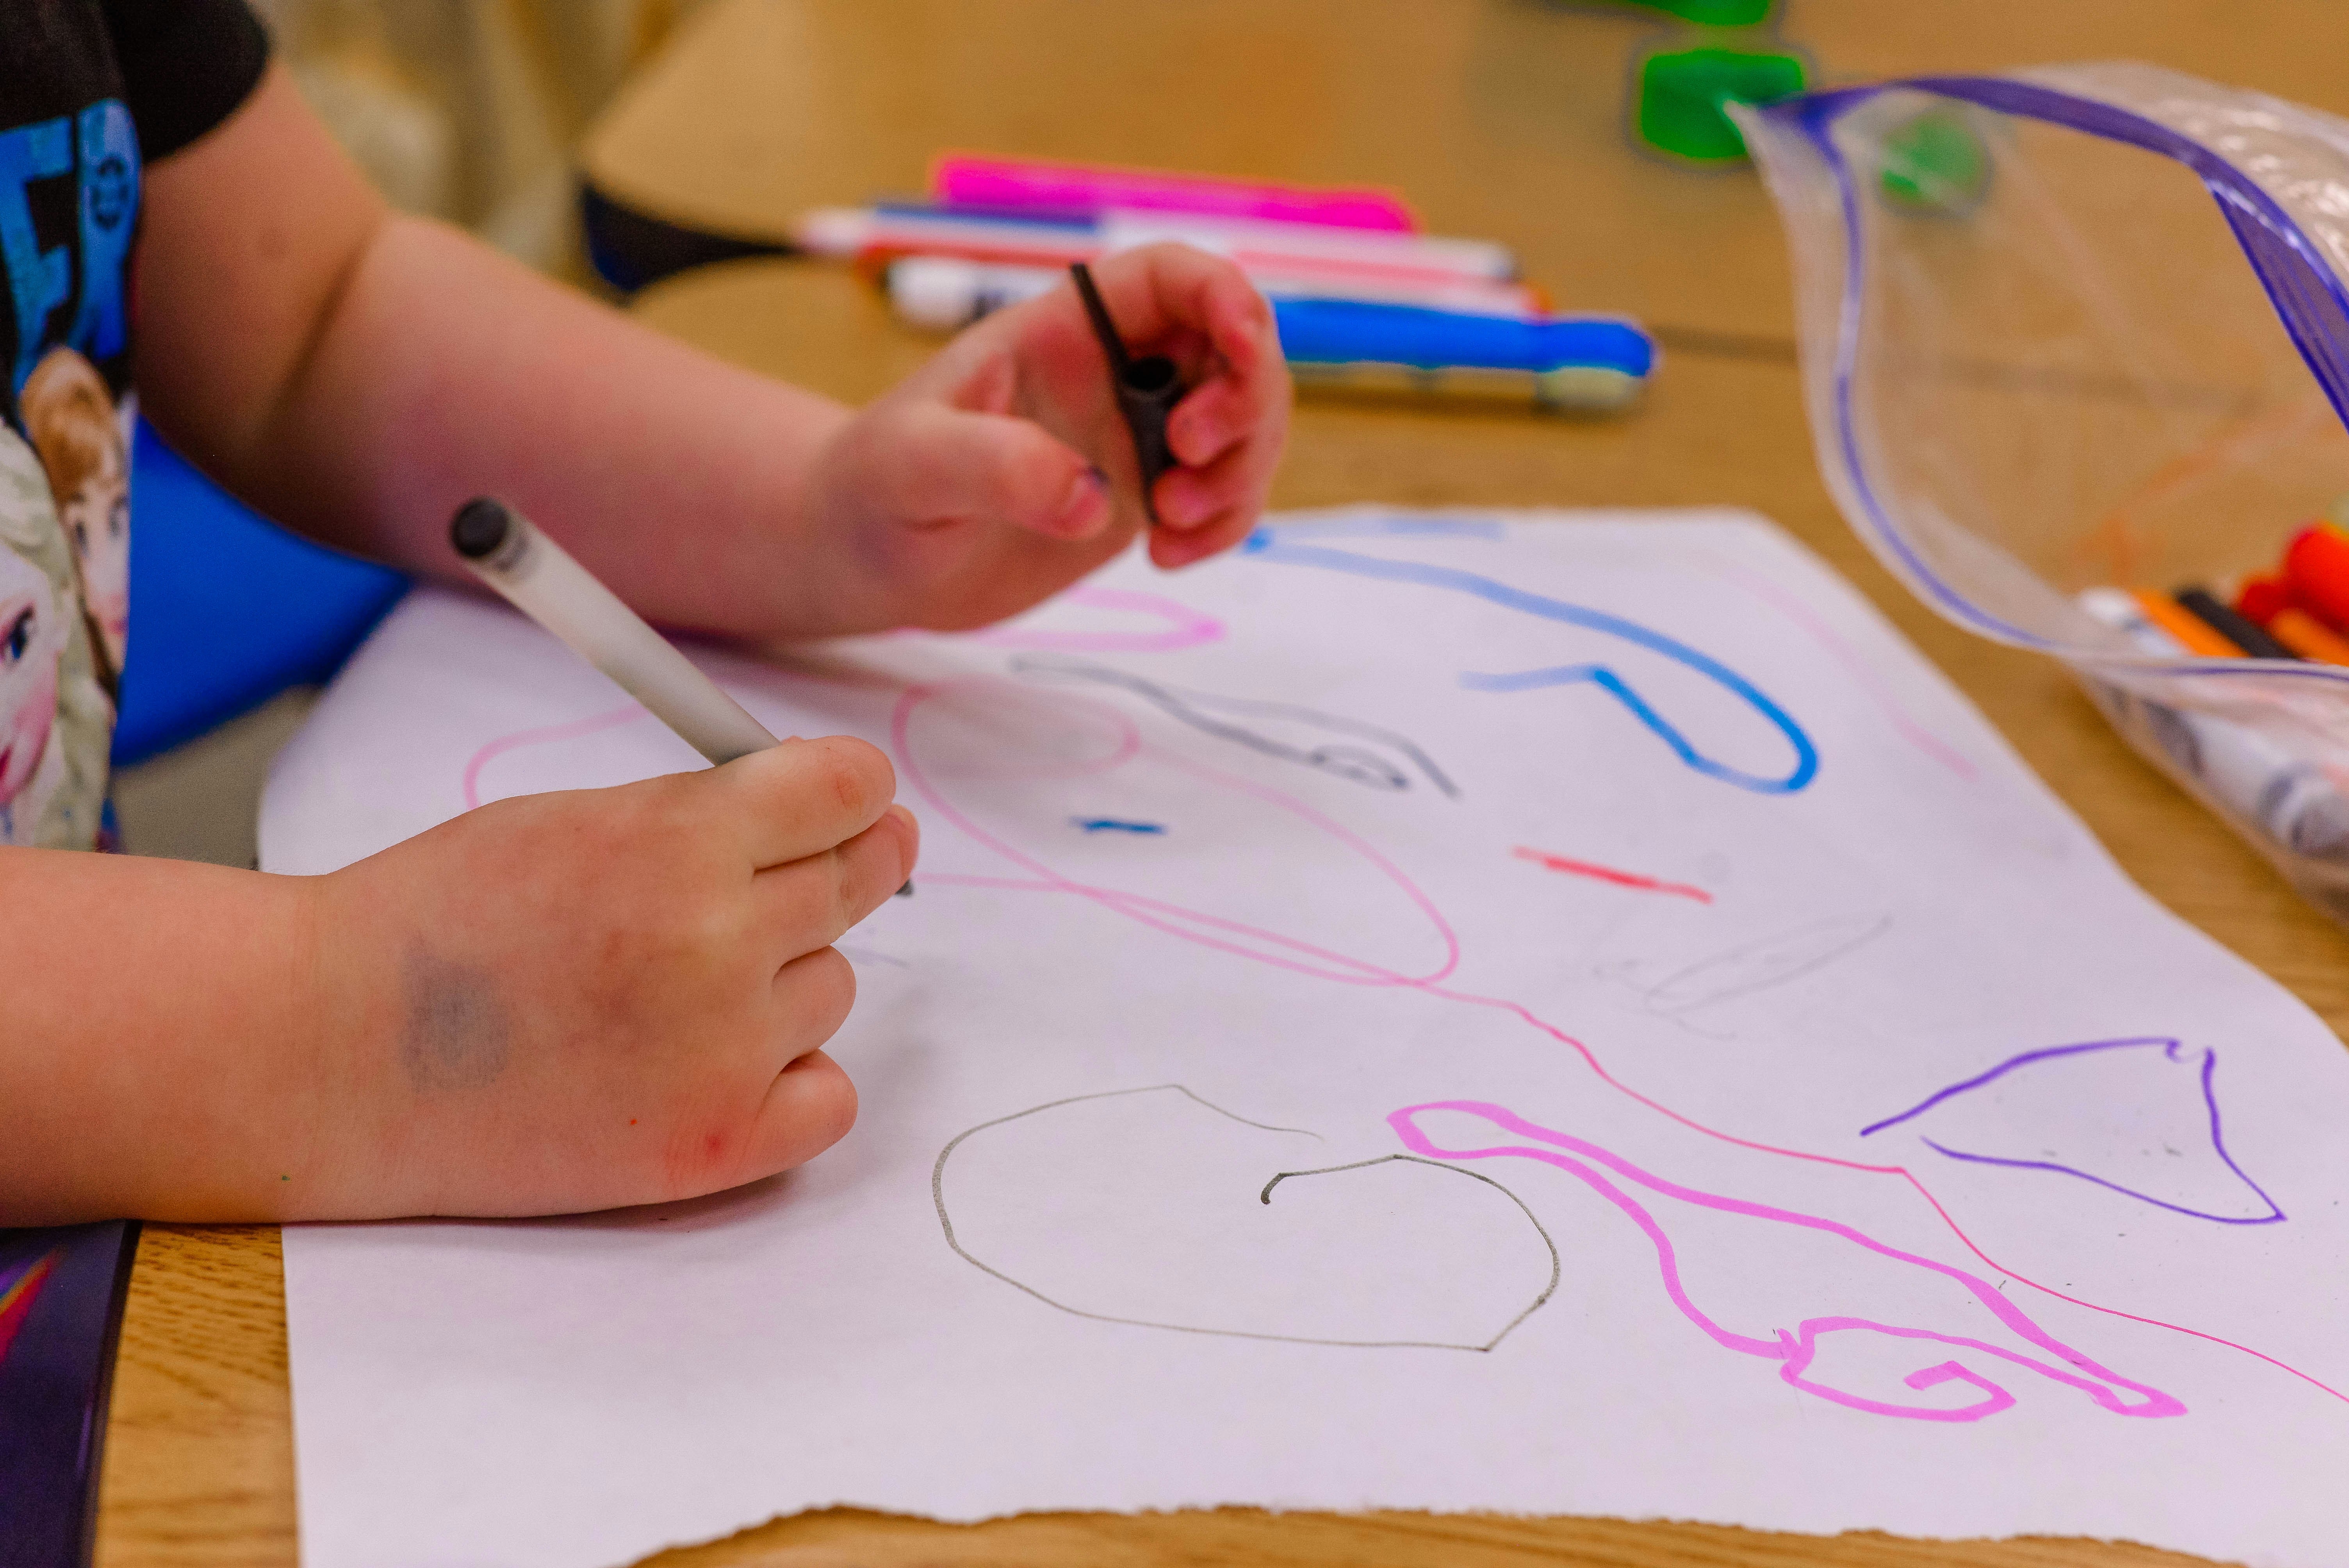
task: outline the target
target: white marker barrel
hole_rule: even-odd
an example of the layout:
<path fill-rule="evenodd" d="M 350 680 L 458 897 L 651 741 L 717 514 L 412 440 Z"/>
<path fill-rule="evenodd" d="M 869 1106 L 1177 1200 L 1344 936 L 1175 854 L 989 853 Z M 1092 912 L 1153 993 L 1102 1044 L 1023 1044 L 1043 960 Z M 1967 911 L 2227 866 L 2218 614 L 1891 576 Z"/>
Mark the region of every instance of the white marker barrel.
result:
<path fill-rule="evenodd" d="M 775 737 L 574 559 L 518 512 L 492 498 L 481 497 L 465 503 L 451 519 L 450 538 L 458 552 L 482 580 L 626 691 L 710 761 L 718 765 L 778 744 Z"/>

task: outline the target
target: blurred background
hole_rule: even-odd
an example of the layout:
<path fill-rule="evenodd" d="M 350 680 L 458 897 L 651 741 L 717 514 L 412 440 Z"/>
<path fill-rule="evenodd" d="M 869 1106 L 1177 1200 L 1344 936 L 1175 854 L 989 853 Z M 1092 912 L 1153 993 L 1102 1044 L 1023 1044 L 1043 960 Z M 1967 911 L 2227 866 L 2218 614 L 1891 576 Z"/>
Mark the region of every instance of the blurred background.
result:
<path fill-rule="evenodd" d="M 584 279 L 574 149 L 585 128 L 633 69 L 650 57 L 702 0 L 257 0 L 257 8 L 308 101 L 388 198 L 405 210 L 464 224 L 511 254 L 543 270 Z"/>

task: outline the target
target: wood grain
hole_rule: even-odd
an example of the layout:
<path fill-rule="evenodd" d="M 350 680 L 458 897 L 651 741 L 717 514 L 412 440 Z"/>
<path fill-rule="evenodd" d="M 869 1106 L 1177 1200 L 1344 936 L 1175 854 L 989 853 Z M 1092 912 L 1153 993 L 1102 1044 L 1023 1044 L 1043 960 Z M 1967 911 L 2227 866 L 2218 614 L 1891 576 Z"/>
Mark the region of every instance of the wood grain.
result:
<path fill-rule="evenodd" d="M 1301 406 L 1276 504 L 1747 505 L 1772 517 L 1845 574 L 1966 694 L 2150 894 L 2297 993 L 2339 1033 L 2349 1026 L 2349 936 L 2312 913 L 2250 848 L 2127 752 L 2057 668 L 1961 634 L 1917 604 L 1852 537 L 1817 480 L 1792 355 L 1786 272 L 1774 216 L 1751 177 L 1672 169 L 1631 153 L 1620 134 L 1626 62 L 1646 18 L 1519 0 L 1226 0 L 1104 9 L 1083 0 L 736 0 L 711 7 L 592 136 L 585 162 L 607 192 L 647 210 L 740 233 L 772 234 L 802 206 L 915 189 L 934 150 L 957 145 L 1402 187 L 1434 225 L 1516 244 L 1532 275 L 1579 306 L 1630 309 L 1666 327 L 1667 362 L 1643 407 L 1622 418 L 1580 421 L 1315 400 Z M 1634 1568 L 2128 1568 L 2189 1560 L 2136 1546 L 2078 1542 L 1916 1542 L 1865 1533 L 1825 1539 L 1690 1525 L 1383 1513 L 1340 1517 L 1226 1510 L 1142 1516 L 1036 1515 L 960 1528 L 843 1510 L 807 1514 L 649 1560 L 659 1568 L 847 1568 L 847 1564 L 1339 1565 L 1497 1568 L 1560 1561 Z M 108 1568 L 281 1568 L 296 1561 L 290 1414 L 277 1233 L 264 1229 L 150 1227 L 132 1283 L 104 1473 L 98 1563 Z M 2146 57 L 2349 111 L 2349 78 L 2337 70 L 2342 24 L 2324 0 L 1795 0 L 1788 28 L 1837 78 L 2069 57 Z M 855 400 L 874 396 L 931 351 L 845 275 L 771 261 L 703 270 L 648 293 L 642 318 L 733 360 Z"/>

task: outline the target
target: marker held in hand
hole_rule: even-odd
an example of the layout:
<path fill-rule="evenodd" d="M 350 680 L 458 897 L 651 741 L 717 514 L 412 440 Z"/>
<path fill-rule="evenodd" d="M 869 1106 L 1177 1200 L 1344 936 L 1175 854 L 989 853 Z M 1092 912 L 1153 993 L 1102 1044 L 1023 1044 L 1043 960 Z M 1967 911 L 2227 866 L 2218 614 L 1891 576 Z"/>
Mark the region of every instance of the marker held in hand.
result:
<path fill-rule="evenodd" d="M 1085 263 L 1076 263 L 1070 269 L 1093 331 L 1109 362 L 1114 397 L 1134 441 L 1144 514 L 1154 525 L 1159 522 L 1152 495 L 1156 479 L 1175 463 L 1166 434 L 1167 418 L 1185 392 L 1174 360 L 1163 356 L 1132 358 L 1110 315 Z"/>
<path fill-rule="evenodd" d="M 483 582 L 610 678 L 715 766 L 779 745 L 778 738 L 559 545 L 511 508 L 491 497 L 477 497 L 459 507 L 450 522 L 450 542 L 460 557 Z M 910 880 L 899 892 L 901 897 L 913 892 Z"/>

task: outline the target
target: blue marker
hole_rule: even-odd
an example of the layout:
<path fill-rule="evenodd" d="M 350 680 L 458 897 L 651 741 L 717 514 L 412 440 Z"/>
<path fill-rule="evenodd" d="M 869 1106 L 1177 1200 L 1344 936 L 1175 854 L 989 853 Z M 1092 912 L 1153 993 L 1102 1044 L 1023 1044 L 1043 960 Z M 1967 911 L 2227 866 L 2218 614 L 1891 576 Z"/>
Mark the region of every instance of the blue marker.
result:
<path fill-rule="evenodd" d="M 1275 300 L 1274 309 L 1285 357 L 1299 381 L 1355 387 L 1496 397 L 1558 408 L 1611 408 L 1632 400 L 1656 363 L 1653 341 L 1634 323 L 1619 317 L 1591 315 L 1522 318 L 1354 300 L 1297 298 Z"/>
<path fill-rule="evenodd" d="M 1541 315 L 1308 294 L 1267 284 L 1285 357 L 1300 383 L 1352 389 L 1494 397 L 1544 408 L 1602 410 L 1620 407 L 1634 398 L 1657 363 L 1654 342 L 1634 322 L 1608 315 Z M 999 309 L 1036 296 L 1057 284 L 1061 274 L 1047 268 L 985 263 L 952 257 L 916 256 L 896 261 L 886 274 L 894 310 L 911 325 L 950 331 Z"/>

